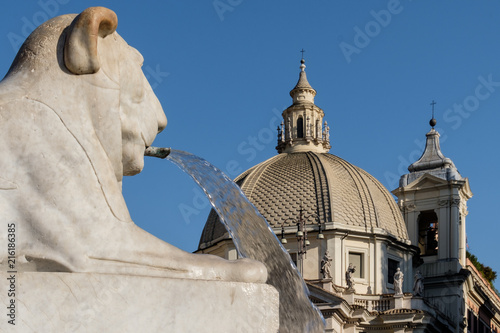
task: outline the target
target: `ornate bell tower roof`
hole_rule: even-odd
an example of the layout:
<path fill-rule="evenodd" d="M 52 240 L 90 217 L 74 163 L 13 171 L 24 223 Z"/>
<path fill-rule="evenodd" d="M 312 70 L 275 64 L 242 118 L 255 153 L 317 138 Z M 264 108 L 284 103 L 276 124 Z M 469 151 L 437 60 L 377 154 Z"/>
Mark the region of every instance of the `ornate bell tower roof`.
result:
<path fill-rule="evenodd" d="M 329 127 L 326 121 L 323 123 L 324 111 L 314 104 L 314 98 L 316 94 L 316 90 L 312 88 L 307 79 L 305 68 L 305 61 L 303 57 L 301 60 L 299 79 L 296 85 L 290 92 L 293 102 L 282 114 L 283 120 L 278 128 L 278 143 L 276 148 L 279 153 L 308 152 L 327 153 L 331 147 L 329 137 Z"/>
<path fill-rule="evenodd" d="M 444 156 L 441 151 L 439 138 L 440 136 L 434 127 L 437 123 L 436 119 L 433 116 L 429 123 L 431 127 L 430 131 L 426 134 L 426 146 L 422 155 L 419 159 L 408 167 L 409 174 L 403 175 L 400 180 L 400 186 L 406 186 L 418 178 L 425 174 L 429 174 L 445 180 L 460 180 L 462 177 L 451 159 Z"/>

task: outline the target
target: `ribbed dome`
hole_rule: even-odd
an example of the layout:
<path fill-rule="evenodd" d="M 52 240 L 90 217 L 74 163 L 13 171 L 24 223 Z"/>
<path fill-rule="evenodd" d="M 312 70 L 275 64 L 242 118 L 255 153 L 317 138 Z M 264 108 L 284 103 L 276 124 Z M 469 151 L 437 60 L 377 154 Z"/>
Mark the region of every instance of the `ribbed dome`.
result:
<path fill-rule="evenodd" d="M 346 226 L 362 227 L 368 233 L 372 233 L 374 228 L 379 228 L 392 235 L 402 239 L 408 239 L 407 230 L 400 211 L 391 194 L 370 174 L 338 157 L 327 153 L 300 152 L 298 153 L 282 153 L 259 164 L 243 173 L 235 180 L 248 198 L 257 208 L 273 228 L 279 228 L 285 221 L 285 226 L 294 224 L 301 206 L 305 215 L 317 214 L 322 223 L 329 222 L 341 223 Z M 224 226 L 220 223 L 216 212 L 212 211 L 208 218 L 200 240 L 199 248 L 204 249 L 225 238 L 229 238 Z M 311 218 L 308 223 L 315 223 Z"/>

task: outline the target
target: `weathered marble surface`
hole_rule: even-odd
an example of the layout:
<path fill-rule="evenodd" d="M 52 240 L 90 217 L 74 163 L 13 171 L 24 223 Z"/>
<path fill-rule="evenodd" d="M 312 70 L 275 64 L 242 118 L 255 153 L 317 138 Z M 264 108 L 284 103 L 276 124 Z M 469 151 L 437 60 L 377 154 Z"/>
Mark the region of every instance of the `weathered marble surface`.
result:
<path fill-rule="evenodd" d="M 141 70 L 143 59 L 139 52 L 131 47 L 116 33 L 117 19 L 113 11 L 100 7 L 92 7 L 77 15 L 59 16 L 44 23 L 31 34 L 21 48 L 5 78 L 0 83 L 0 211 L 0 249 L 0 271 L 7 272 L 7 224 L 15 224 L 15 240 L 16 270 L 21 271 L 58 272 L 92 272 L 263 283 L 267 280 L 266 268 L 259 262 L 244 259 L 231 262 L 210 256 L 186 253 L 158 239 L 136 226 L 131 219 L 121 191 L 122 176 L 138 174 L 143 168 L 145 147 L 151 145 L 157 133 L 165 127 L 167 122 L 160 104 Z"/>
<path fill-rule="evenodd" d="M 15 328 L 7 322 L 8 297 L 0 297 L 3 310 L 0 325 L 0 332 L 174 332 L 178 333 L 191 332 L 222 332 L 240 333 L 277 332 L 279 323 L 278 316 L 278 293 L 272 286 L 260 284 L 147 277 L 84 273 L 51 273 L 31 272 L 16 274 L 16 323 Z M 0 273 L 0 290 L 8 290 L 8 274 Z"/>

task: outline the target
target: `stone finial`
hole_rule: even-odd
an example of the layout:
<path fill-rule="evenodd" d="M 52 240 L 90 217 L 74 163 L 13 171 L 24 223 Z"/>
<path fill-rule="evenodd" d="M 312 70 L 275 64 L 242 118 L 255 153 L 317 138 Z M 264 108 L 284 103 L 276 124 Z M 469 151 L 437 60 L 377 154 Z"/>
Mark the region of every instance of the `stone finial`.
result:
<path fill-rule="evenodd" d="M 438 104 L 433 100 L 430 104 L 432 107 L 432 117 L 430 121 L 429 122 L 429 123 L 432 128 L 435 128 L 433 127 L 437 124 L 437 120 L 434 117 L 434 108 L 435 104 Z"/>

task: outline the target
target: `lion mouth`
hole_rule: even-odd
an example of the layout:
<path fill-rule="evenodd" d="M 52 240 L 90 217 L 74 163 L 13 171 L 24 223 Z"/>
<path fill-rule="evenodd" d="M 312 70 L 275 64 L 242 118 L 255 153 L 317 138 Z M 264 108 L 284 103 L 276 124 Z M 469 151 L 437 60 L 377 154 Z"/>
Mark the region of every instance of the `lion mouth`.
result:
<path fill-rule="evenodd" d="M 141 132 L 141 138 L 143 141 L 145 148 L 148 148 L 149 146 L 147 142 L 149 141 L 147 140 L 146 139 L 144 135 L 145 134 Z"/>

